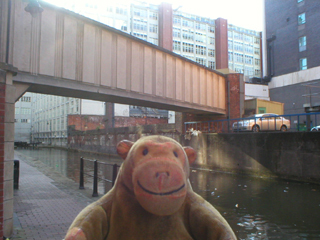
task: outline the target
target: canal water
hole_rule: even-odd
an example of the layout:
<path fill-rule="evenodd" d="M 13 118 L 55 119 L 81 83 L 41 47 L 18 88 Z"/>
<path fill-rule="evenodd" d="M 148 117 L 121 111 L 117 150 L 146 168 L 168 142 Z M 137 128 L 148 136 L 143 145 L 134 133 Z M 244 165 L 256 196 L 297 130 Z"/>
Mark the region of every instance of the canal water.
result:
<path fill-rule="evenodd" d="M 247 240 L 270 239 L 294 240 L 299 239 L 313 240 L 320 239 L 320 185 L 288 181 L 254 178 L 231 174 L 197 169 L 192 169 L 191 172 L 190 180 L 194 190 L 196 192 L 216 207 L 229 223 L 239 239 Z M 46 148 L 42 148 L 38 150 L 17 150 L 23 154 L 38 159 L 56 171 L 73 180 L 79 183 L 79 169 L 81 156 L 88 159 L 95 159 L 112 164 L 116 163 L 121 164 L 122 160 L 107 155 L 89 154 L 63 150 Z M 99 173 L 100 177 L 106 176 L 111 179 L 111 167 L 102 167 L 101 163 L 99 166 Z M 103 183 L 100 180 L 99 189 L 100 194 L 111 187 L 109 183 Z M 93 170 L 93 164 L 89 161 L 85 161 L 85 172 L 91 174 Z M 92 177 L 85 174 L 85 186 L 92 189 Z"/>

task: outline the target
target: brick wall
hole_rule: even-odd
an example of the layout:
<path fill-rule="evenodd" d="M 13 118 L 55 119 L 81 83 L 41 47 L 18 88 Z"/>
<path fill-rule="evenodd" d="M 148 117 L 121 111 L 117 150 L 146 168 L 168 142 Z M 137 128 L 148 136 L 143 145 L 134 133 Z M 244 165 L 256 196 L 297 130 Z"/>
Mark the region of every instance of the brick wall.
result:
<path fill-rule="evenodd" d="M 97 115 L 68 115 L 68 127 L 71 126 L 73 126 L 74 130 L 78 130 L 83 131 L 101 129 L 105 129 L 105 116 Z"/>
<path fill-rule="evenodd" d="M 109 121 L 105 116 L 99 115 L 68 115 L 68 127 L 70 127 L 77 131 L 88 131 L 92 130 L 105 129 L 108 121 Z M 123 117 L 118 116 L 114 117 L 114 126 L 115 128 L 141 125 L 160 124 L 167 124 L 168 120 L 163 118 L 159 118 L 129 117 Z"/>
<path fill-rule="evenodd" d="M 241 81 L 241 74 L 228 74 L 227 77 L 227 81 L 229 81 L 230 97 L 230 114 L 229 118 L 231 119 L 236 118 L 241 118 L 244 112 L 244 85 L 244 81 Z"/>
<path fill-rule="evenodd" d="M 0 84 L 0 238 L 2 238 L 3 234 L 3 223 L 4 221 L 3 216 L 3 212 L 4 192 L 4 143 L 4 131 L 5 111 L 5 95 L 6 85 L 1 83 Z"/>
<path fill-rule="evenodd" d="M 80 131 L 76 131 L 72 129 L 68 128 L 68 147 L 71 149 L 77 149 L 83 151 L 87 151 L 116 154 L 116 146 L 118 142 L 124 139 L 134 141 L 138 140 L 141 136 L 150 135 L 164 135 L 175 139 L 180 142 L 182 136 L 180 132 L 175 128 L 175 124 L 155 124 L 153 125 L 144 125 L 124 127 L 113 128 L 109 128 L 105 131 L 98 130 Z"/>
<path fill-rule="evenodd" d="M 167 124 L 168 122 L 168 120 L 163 118 L 155 118 L 131 117 L 122 117 L 118 116 L 114 118 L 115 120 L 115 126 L 116 128 L 121 127 L 125 127 L 141 125 L 160 124 Z"/>

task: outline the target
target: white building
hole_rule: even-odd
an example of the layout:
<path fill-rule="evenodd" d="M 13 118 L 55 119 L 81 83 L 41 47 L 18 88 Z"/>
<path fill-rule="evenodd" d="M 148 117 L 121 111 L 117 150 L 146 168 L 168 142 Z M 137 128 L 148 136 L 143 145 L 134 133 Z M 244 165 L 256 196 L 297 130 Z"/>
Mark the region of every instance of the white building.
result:
<path fill-rule="evenodd" d="M 45 144 L 63 146 L 66 144 L 67 132 L 67 118 L 68 114 L 100 115 L 105 115 L 105 105 L 103 102 L 73 98 L 41 94 L 35 94 L 25 93 L 31 95 L 32 103 L 32 115 L 31 138 L 35 142 L 41 142 Z M 16 131 L 19 130 L 15 127 Z"/>

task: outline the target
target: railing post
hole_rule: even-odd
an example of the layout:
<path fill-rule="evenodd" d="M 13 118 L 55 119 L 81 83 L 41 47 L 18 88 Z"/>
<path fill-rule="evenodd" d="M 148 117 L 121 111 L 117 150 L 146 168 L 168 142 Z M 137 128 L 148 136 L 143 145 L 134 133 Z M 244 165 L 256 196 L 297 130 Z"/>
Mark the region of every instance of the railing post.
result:
<path fill-rule="evenodd" d="M 93 187 L 93 192 L 92 197 L 98 197 L 98 164 L 97 160 L 94 160 L 94 172 Z"/>
<path fill-rule="evenodd" d="M 19 189 L 19 178 L 20 168 L 20 164 L 19 160 L 14 160 L 14 189 Z"/>
<path fill-rule="evenodd" d="M 84 160 L 82 156 L 80 159 L 80 176 L 79 185 L 79 189 L 85 189 L 84 186 Z"/>
<path fill-rule="evenodd" d="M 115 181 L 117 177 L 117 164 L 114 164 L 113 167 L 112 183 L 112 186 L 114 186 Z"/>

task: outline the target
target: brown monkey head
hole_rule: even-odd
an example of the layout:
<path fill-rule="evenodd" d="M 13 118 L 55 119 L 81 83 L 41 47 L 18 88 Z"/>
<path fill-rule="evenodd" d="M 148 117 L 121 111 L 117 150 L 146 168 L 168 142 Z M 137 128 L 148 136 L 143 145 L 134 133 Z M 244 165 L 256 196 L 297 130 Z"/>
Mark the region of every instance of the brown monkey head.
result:
<path fill-rule="evenodd" d="M 177 142 L 170 138 L 162 136 L 148 136 L 140 139 L 135 143 L 125 140 L 120 142 L 117 147 L 117 152 L 125 161 L 122 166 L 121 177 L 125 185 L 131 190 L 142 207 L 147 211 L 153 214 L 163 216 L 170 215 L 179 210 L 185 199 L 188 186 L 187 182 L 189 175 L 189 165 L 196 160 L 196 153 L 191 147 L 183 147 Z"/>

